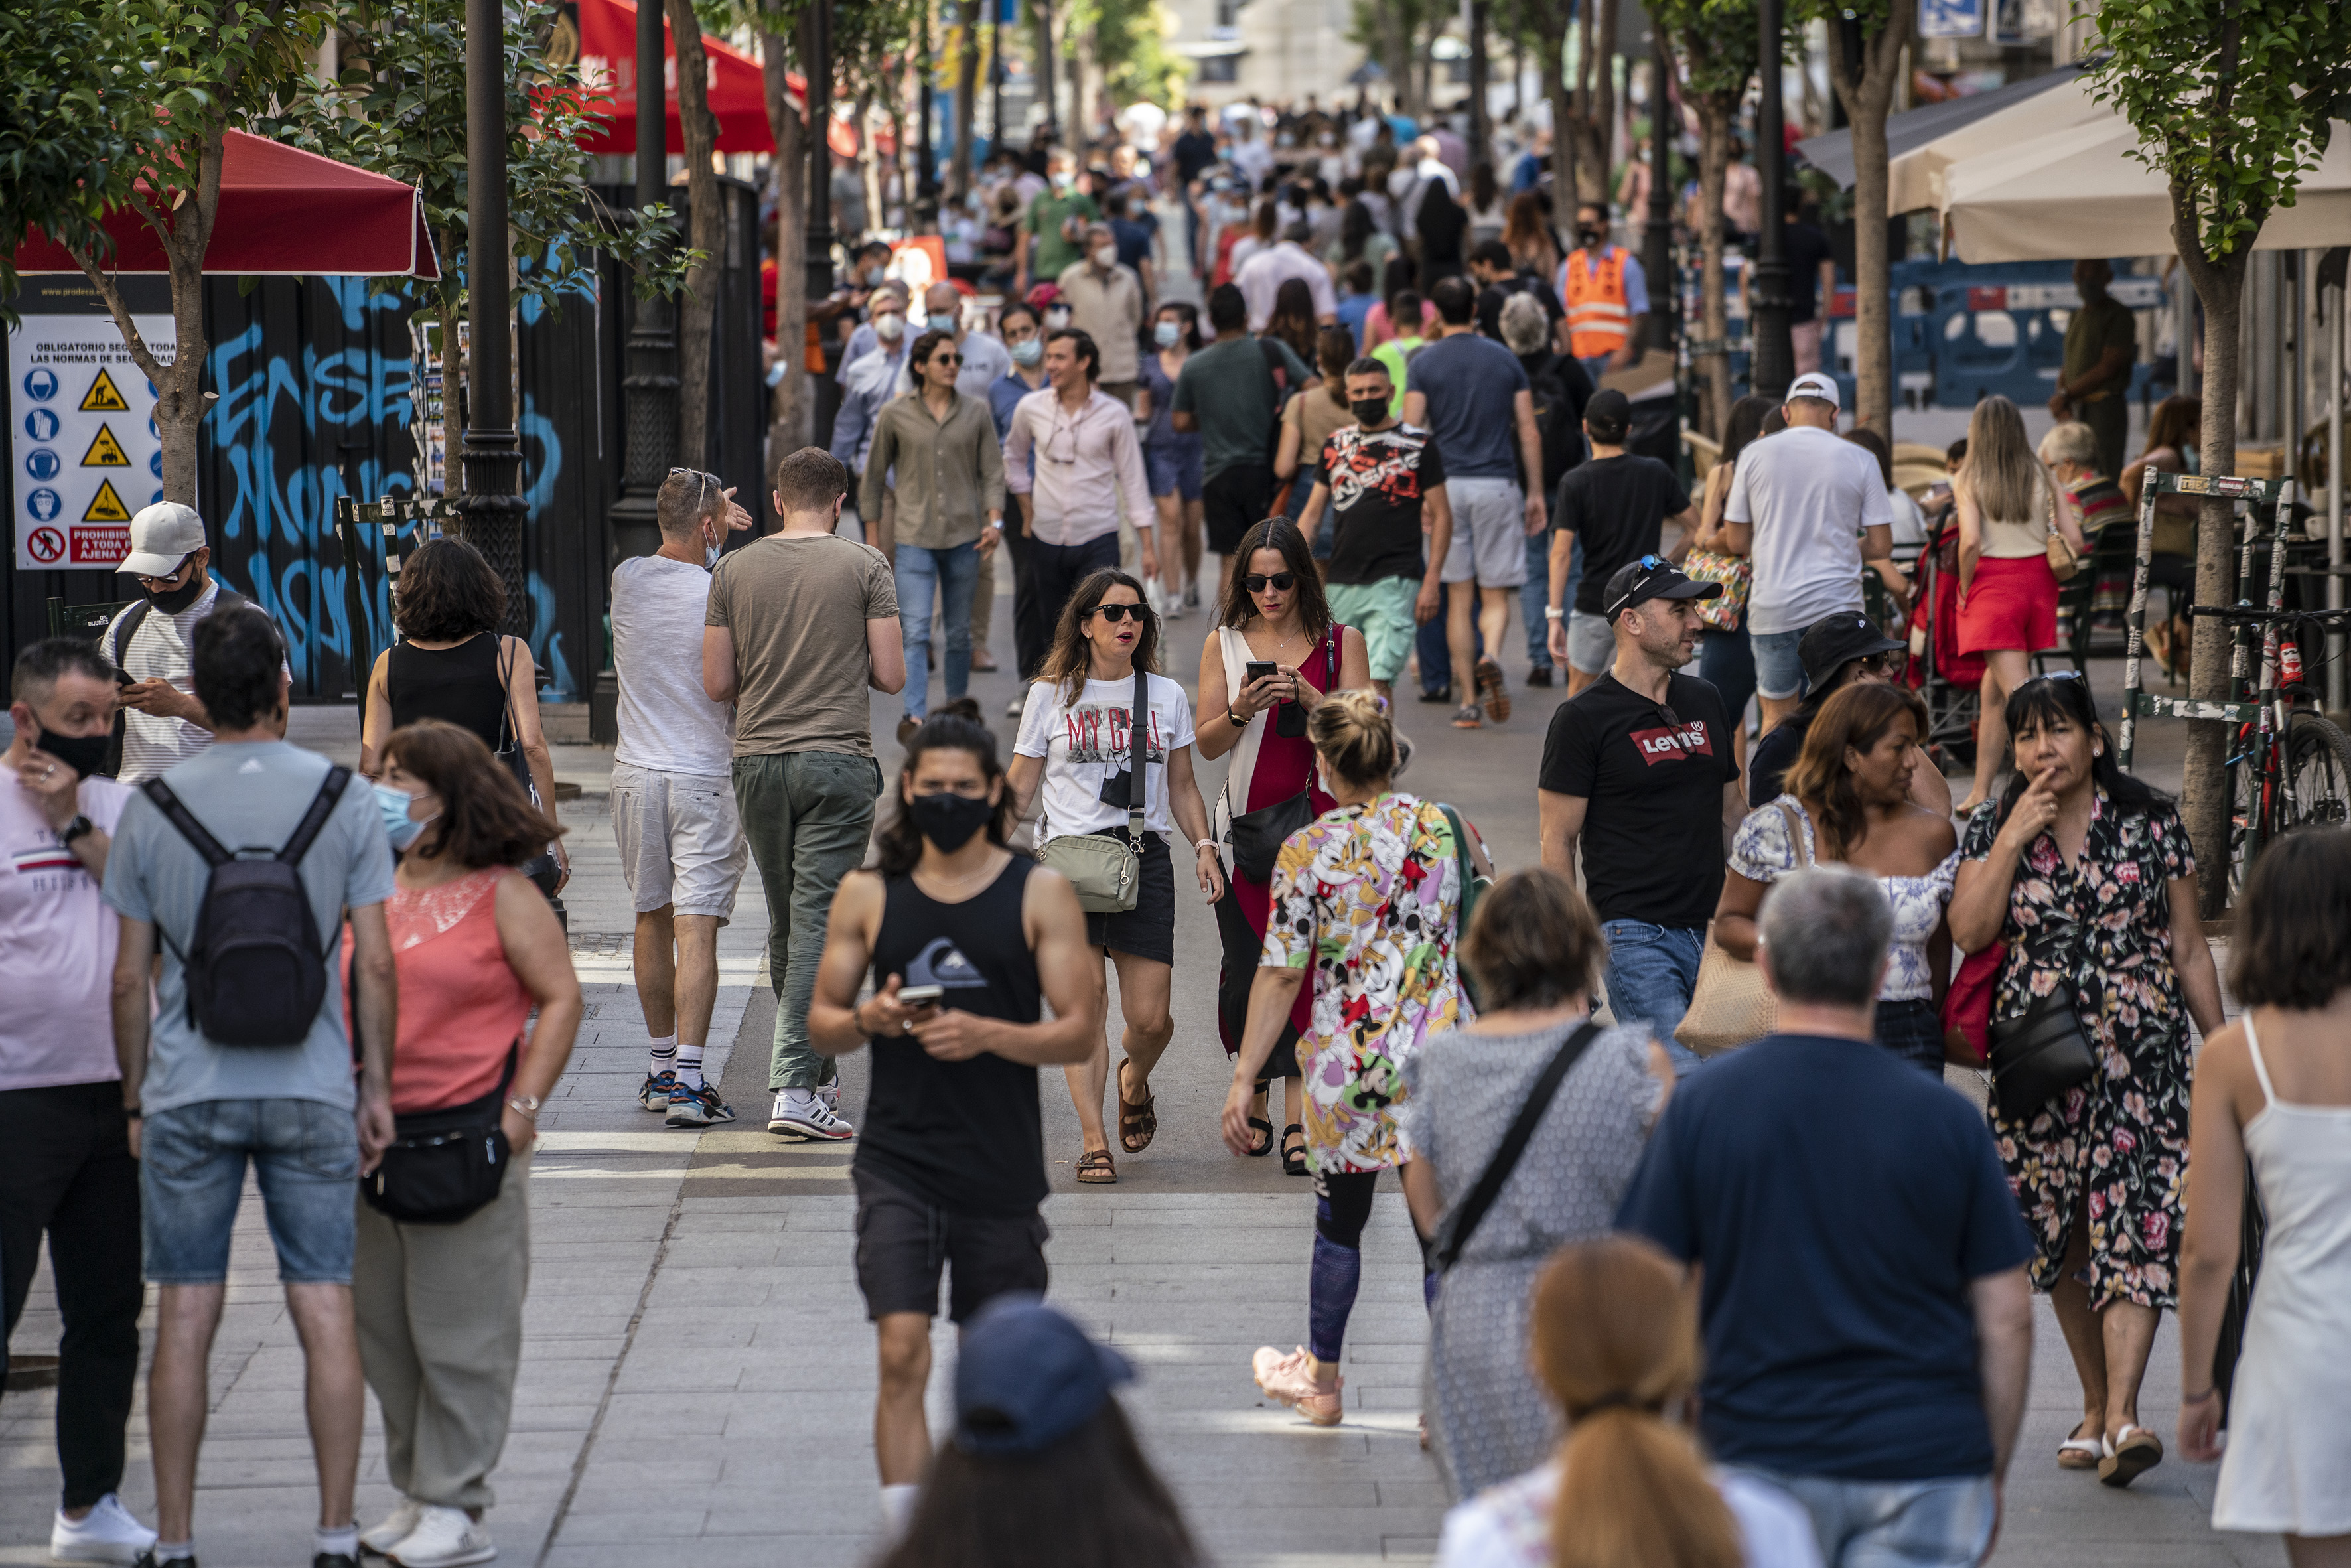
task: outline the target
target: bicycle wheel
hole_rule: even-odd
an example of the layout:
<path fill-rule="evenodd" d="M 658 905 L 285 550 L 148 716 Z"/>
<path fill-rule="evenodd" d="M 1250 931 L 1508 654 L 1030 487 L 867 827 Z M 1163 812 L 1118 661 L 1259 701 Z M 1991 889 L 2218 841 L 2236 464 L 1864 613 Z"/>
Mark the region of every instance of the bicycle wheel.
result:
<path fill-rule="evenodd" d="M 2291 784 L 2291 810 L 2279 826 L 2284 831 L 2308 826 L 2343 826 L 2351 821 L 2351 737 L 2316 713 L 2294 713 L 2286 749 L 2286 767 Z"/>

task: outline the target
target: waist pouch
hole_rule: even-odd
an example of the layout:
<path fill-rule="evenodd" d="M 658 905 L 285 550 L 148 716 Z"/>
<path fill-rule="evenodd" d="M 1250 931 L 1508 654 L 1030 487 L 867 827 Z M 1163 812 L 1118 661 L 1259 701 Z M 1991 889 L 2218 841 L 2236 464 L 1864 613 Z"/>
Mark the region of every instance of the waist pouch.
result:
<path fill-rule="evenodd" d="M 501 1122 L 505 1099 L 514 1073 L 517 1052 L 511 1048 L 497 1088 L 475 1101 L 455 1107 L 401 1114 L 395 1117 L 395 1136 L 374 1171 L 360 1178 L 361 1196 L 371 1207 L 398 1222 L 419 1224 L 455 1224 L 468 1218 L 498 1197 L 511 1153 Z"/>

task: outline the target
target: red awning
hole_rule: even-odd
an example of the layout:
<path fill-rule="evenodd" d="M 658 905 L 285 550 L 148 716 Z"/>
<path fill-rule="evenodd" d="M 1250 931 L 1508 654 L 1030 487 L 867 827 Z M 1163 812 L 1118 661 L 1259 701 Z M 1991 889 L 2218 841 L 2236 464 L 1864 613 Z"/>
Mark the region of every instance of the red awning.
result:
<path fill-rule="evenodd" d="M 440 276 L 416 190 L 398 181 L 255 135 L 231 130 L 225 134 L 220 204 L 203 269 L 211 274 L 256 276 Z M 110 270 L 128 274 L 162 274 L 169 270 L 160 239 L 142 219 L 128 209 L 115 209 L 105 224 L 117 246 Z M 19 246 L 14 265 L 25 274 L 79 273 L 68 251 L 41 235 Z"/>
<path fill-rule="evenodd" d="M 637 7 L 631 0 L 579 0 L 581 79 L 588 84 L 587 108 L 609 128 L 580 141 L 584 152 L 627 156 L 636 149 L 636 91 L 635 61 Z M 702 41 L 708 65 L 708 100 L 718 128 L 715 149 L 722 153 L 774 152 L 772 130 L 767 114 L 763 67 L 757 61 L 705 33 Z M 674 47 L 664 16 L 665 152 L 681 154 L 684 150 L 676 97 Z M 858 150 L 854 131 L 847 122 L 835 117 L 828 134 L 832 152 L 852 157 Z M 787 75 L 787 94 L 794 109 L 805 111 L 805 78 L 794 71 Z"/>

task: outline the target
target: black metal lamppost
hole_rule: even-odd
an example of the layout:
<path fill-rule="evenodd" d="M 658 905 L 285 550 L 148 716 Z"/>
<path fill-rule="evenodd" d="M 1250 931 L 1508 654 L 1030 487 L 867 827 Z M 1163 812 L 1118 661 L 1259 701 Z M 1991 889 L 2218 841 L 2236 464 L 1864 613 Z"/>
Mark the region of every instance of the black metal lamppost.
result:
<path fill-rule="evenodd" d="M 1754 394 L 1779 401 L 1793 378 L 1793 353 L 1790 328 L 1790 275 L 1785 257 L 1783 223 L 1784 149 L 1782 55 L 1783 26 L 1782 0 L 1757 0 L 1761 89 L 1755 158 L 1761 188 L 1761 216 L 1750 303 L 1750 382 Z"/>
<path fill-rule="evenodd" d="M 506 632 L 527 632 L 532 621 L 520 548 L 525 503 L 519 493 L 521 452 L 514 419 L 509 314 L 505 76 L 502 0 L 466 0 L 466 66 L 468 233 L 465 269 L 469 307 L 465 423 L 459 449 L 462 488 L 458 502 L 462 536 L 482 551 L 507 588 Z M 444 365 L 456 345 L 444 344 Z"/>

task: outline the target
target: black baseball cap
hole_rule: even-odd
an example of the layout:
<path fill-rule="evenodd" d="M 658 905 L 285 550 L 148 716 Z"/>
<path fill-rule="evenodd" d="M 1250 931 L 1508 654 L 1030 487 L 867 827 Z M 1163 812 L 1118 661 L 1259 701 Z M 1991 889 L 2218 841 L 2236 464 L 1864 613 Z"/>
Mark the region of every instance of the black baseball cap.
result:
<path fill-rule="evenodd" d="M 1604 591 L 1602 612 L 1612 625 L 1624 611 L 1653 600 L 1685 600 L 1718 597 L 1722 591 L 1719 583 L 1695 581 L 1662 556 L 1647 554 L 1617 570 L 1609 580 Z"/>
<path fill-rule="evenodd" d="M 1622 392 L 1613 389 L 1602 389 L 1592 395 L 1584 408 L 1583 418 L 1587 424 L 1623 432 L 1629 424 L 1631 413 L 1629 401 Z"/>
<path fill-rule="evenodd" d="M 1092 1341 L 1073 1322 L 1033 1295 L 1015 1294 L 997 1298 L 966 1326 L 960 1343 L 956 1375 L 956 1445 L 967 1453 L 1036 1454 L 1078 1430 L 1112 1398 L 1112 1389 L 1134 1378 L 1134 1366 L 1118 1352 Z"/>
<path fill-rule="evenodd" d="M 1806 630 L 1800 640 L 1797 650 L 1811 691 L 1823 689 L 1842 666 L 1853 660 L 1902 651 L 1906 644 L 1886 636 L 1865 614 L 1847 611 L 1825 618 Z"/>

